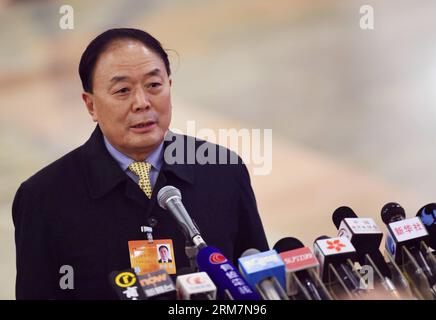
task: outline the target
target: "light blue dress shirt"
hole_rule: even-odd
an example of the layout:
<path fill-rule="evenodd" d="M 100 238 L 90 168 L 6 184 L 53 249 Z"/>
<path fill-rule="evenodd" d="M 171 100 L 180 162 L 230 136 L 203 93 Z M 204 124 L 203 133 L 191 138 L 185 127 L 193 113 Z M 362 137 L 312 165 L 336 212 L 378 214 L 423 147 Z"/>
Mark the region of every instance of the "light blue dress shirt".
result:
<path fill-rule="evenodd" d="M 136 161 L 119 151 L 109 143 L 105 136 L 104 141 L 106 147 L 108 151 L 111 155 L 117 162 L 123 171 L 138 185 L 139 177 L 127 168 L 130 164 Z M 151 164 L 150 177 L 150 182 L 153 189 L 159 174 L 161 168 L 163 163 L 163 140 L 161 144 L 143 161 Z"/>

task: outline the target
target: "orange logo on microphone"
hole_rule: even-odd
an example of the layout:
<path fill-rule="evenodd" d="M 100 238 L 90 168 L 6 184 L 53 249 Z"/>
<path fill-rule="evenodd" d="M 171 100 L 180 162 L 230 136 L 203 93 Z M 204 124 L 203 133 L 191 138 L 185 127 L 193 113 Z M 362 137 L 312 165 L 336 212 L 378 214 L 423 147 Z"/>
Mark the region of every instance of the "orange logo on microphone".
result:
<path fill-rule="evenodd" d="M 337 239 L 332 241 L 330 240 L 326 241 L 327 245 L 328 243 L 327 249 L 334 249 L 338 252 L 342 250 L 342 248 L 346 247 L 345 245 L 341 243 L 339 239 Z"/>

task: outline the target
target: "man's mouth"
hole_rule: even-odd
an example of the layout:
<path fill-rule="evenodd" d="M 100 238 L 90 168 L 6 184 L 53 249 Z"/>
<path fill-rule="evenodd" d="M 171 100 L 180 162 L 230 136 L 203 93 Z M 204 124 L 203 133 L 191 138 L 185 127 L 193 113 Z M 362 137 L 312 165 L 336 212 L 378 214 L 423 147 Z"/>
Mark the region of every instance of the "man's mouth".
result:
<path fill-rule="evenodd" d="M 133 128 L 137 129 L 150 127 L 154 125 L 155 123 L 156 125 L 156 121 L 150 120 L 148 120 L 150 121 L 140 122 L 136 124 L 131 126 L 131 128 Z"/>

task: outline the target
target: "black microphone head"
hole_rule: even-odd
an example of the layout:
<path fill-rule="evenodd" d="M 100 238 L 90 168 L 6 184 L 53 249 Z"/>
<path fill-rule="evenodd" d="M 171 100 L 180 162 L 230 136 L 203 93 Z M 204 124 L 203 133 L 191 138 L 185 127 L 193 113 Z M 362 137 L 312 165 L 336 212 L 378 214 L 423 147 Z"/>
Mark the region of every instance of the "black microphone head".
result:
<path fill-rule="evenodd" d="M 416 215 L 418 217 L 419 217 L 422 222 L 425 226 L 428 232 L 430 237 L 429 242 L 430 247 L 431 247 L 436 250 L 436 203 L 431 203 L 424 206 L 420 209 Z"/>
<path fill-rule="evenodd" d="M 431 203 L 426 205 L 419 209 L 416 215 L 418 217 L 422 220 L 423 224 L 427 226 L 432 225 L 435 223 L 436 211 L 436 203 Z"/>
<path fill-rule="evenodd" d="M 281 238 L 274 246 L 273 249 L 274 249 L 279 253 L 288 251 L 304 247 L 304 244 L 299 240 L 295 238 L 291 237 Z"/>
<path fill-rule="evenodd" d="M 325 235 L 321 235 L 323 236 L 320 236 L 314 240 L 314 243 L 318 241 L 319 240 L 328 239 L 332 238 Z"/>
<path fill-rule="evenodd" d="M 343 219 L 348 218 L 358 218 L 358 217 L 355 213 L 350 207 L 346 206 L 342 206 L 338 208 L 337 208 L 332 215 L 332 218 L 333 222 L 338 230 Z"/>
<path fill-rule="evenodd" d="M 381 218 L 383 222 L 387 225 L 392 222 L 401 220 L 405 219 L 406 216 L 404 208 L 399 204 L 394 202 L 391 202 L 384 205 L 381 211 Z"/>
<path fill-rule="evenodd" d="M 255 248 L 251 248 L 246 250 L 242 253 L 241 257 L 245 257 L 253 255 L 260 253 L 261 252 L 257 249 Z"/>

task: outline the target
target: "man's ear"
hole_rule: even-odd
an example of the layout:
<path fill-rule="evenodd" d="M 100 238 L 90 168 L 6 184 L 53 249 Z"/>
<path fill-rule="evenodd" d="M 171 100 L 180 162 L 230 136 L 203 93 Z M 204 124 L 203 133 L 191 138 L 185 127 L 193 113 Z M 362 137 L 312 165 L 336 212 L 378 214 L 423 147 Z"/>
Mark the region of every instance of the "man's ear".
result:
<path fill-rule="evenodd" d="M 83 92 L 82 94 L 82 98 L 85 103 L 86 107 L 87 107 L 88 111 L 92 118 L 94 122 L 98 122 L 97 112 L 94 103 L 94 98 L 92 94 L 87 92 Z"/>
<path fill-rule="evenodd" d="M 169 78 L 169 84 L 171 88 L 172 85 L 172 78 Z"/>

